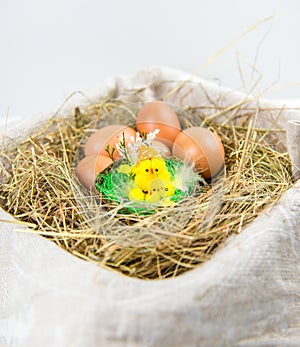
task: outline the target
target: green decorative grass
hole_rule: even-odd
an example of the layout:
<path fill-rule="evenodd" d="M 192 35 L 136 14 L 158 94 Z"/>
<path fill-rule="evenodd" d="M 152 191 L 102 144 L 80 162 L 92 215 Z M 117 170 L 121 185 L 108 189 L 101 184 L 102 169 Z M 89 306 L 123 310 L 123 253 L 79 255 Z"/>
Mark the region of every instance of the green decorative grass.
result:
<path fill-rule="evenodd" d="M 145 201 L 133 201 L 128 204 L 129 200 L 127 193 L 129 186 L 133 185 L 133 176 L 118 172 L 117 168 L 110 168 L 97 176 L 95 183 L 96 189 L 102 194 L 103 198 L 111 202 L 116 202 L 122 204 L 126 203 L 126 207 L 121 209 L 120 212 L 125 214 L 132 213 L 137 213 L 143 215 L 155 213 L 156 208 L 160 206 L 160 203 L 149 203 Z M 184 167 L 184 163 L 176 158 L 173 157 L 165 160 L 166 164 L 166 167 L 170 174 L 173 180 L 176 174 L 176 173 Z M 179 203 L 183 198 L 192 194 L 197 190 L 193 182 L 188 187 L 186 192 L 176 188 L 175 193 L 168 198 L 175 203 Z M 197 186 L 201 180 L 203 182 L 202 178 L 199 175 Z"/>

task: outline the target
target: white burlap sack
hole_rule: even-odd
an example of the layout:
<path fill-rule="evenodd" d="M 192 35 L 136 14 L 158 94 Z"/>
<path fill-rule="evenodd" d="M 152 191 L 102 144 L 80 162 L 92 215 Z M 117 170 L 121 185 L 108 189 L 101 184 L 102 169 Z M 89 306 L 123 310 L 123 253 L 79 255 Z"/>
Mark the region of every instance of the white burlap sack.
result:
<path fill-rule="evenodd" d="M 80 260 L 59 248 L 49 240 L 37 235 L 19 232 L 20 226 L 10 223 L 0 223 L 0 347 L 23 347 L 99 347 L 152 347 L 276 346 L 300 346 L 300 181 L 288 190 L 276 205 L 268 209 L 239 234 L 231 237 L 224 247 L 220 248 L 212 259 L 199 267 L 176 278 L 158 281 L 144 281 L 125 277 L 98 267 L 94 264 Z M 140 97 L 151 99 L 159 99 L 186 77 L 183 73 L 161 68 L 156 68 L 141 72 L 132 78 L 118 78 L 108 81 L 105 86 L 97 89 L 87 95 L 93 101 L 104 95 L 122 98 L 132 102 L 137 101 L 137 90 Z M 195 78 L 167 100 L 179 106 L 188 105 L 211 106 L 215 103 L 224 108 L 239 103 L 245 99 L 244 95 L 220 88 L 213 84 Z M 297 121 L 289 124 L 289 136 L 288 145 L 295 165 L 294 172 L 296 178 L 299 164 L 299 113 L 279 110 L 272 111 L 272 116 L 260 112 L 257 126 L 272 126 L 276 120 L 278 126 L 287 129 L 288 119 Z M 276 146 L 283 148 L 288 144 L 284 133 Z M 12 217 L 1 210 L 0 220 L 14 221 Z M 257 102 L 249 101 L 248 106 L 258 106 Z M 217 120 L 221 121 L 226 115 L 221 112 Z M 207 114 L 215 112 L 209 108 Z"/>

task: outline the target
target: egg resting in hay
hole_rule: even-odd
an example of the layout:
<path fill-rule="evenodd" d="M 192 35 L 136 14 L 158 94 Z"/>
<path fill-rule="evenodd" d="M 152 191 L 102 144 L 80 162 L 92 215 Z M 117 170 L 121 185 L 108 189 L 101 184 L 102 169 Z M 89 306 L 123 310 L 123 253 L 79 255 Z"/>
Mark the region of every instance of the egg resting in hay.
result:
<path fill-rule="evenodd" d="M 218 174 L 224 163 L 225 155 L 224 148 L 221 141 L 217 135 L 206 128 L 200 127 L 190 127 L 179 133 L 174 142 L 172 148 L 172 154 L 182 160 L 186 160 L 190 163 L 194 165 L 196 170 L 200 173 L 203 178 L 208 179 Z"/>
<path fill-rule="evenodd" d="M 181 128 L 180 123 L 178 117 L 171 107 L 166 103 L 158 101 L 154 101 L 152 102 L 148 102 L 142 107 L 138 113 L 136 120 L 136 126 L 137 130 L 140 134 L 153 132 L 157 129 L 161 130 L 157 135 L 157 139 L 162 142 L 171 149 L 173 142 L 180 132 Z"/>
<path fill-rule="evenodd" d="M 75 172 L 81 184 L 89 190 L 96 191 L 95 186 L 95 181 L 97 176 L 99 172 L 102 172 L 112 165 L 113 163 L 112 159 L 107 156 L 105 156 L 98 154 L 93 154 L 85 157 L 79 162 L 76 168 Z"/>

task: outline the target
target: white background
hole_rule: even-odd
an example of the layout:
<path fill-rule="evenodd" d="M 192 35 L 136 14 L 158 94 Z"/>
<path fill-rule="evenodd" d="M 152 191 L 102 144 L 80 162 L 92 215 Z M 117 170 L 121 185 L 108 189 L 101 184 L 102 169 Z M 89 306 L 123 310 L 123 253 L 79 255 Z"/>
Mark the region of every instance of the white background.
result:
<path fill-rule="evenodd" d="M 53 0 L 49 1 L 31 0 L 0 0 L 0 120 L 4 121 L 8 113 L 8 119 L 34 117 L 41 113 L 55 110 L 71 92 L 79 90 L 85 91 L 115 75 L 131 75 L 144 68 L 159 65 L 180 69 L 190 73 L 197 70 L 219 50 L 246 29 L 268 16 L 275 14 L 274 19 L 260 26 L 239 40 L 199 73 L 200 77 L 215 80 L 222 85 L 236 89 L 249 91 L 261 74 L 261 79 L 256 89 L 256 93 L 268 89 L 267 99 L 300 99 L 300 85 L 286 86 L 300 81 L 300 2 L 296 0 L 248 0 L 198 0 L 153 0 L 149 1 L 135 0 Z"/>

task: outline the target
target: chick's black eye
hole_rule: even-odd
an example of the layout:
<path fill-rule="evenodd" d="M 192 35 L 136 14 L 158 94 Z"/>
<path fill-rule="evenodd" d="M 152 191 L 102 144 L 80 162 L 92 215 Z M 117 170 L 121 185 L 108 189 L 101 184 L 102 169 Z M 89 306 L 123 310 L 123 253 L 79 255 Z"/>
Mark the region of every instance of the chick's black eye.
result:
<path fill-rule="evenodd" d="M 157 173 L 159 171 L 157 167 L 155 170 Z"/>
<path fill-rule="evenodd" d="M 149 172 L 149 169 L 145 169 L 146 172 Z"/>

